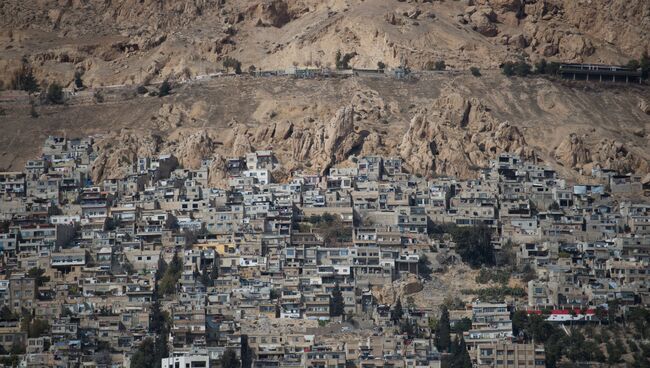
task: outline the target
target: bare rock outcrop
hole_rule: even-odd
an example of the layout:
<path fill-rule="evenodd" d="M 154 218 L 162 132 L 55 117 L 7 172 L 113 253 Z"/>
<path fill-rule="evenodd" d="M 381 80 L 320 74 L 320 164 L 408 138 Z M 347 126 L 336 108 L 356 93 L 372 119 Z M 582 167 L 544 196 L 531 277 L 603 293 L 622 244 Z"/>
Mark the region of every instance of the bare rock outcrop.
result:
<path fill-rule="evenodd" d="M 571 168 L 589 163 L 592 161 L 590 152 L 584 142 L 583 138 L 574 133 L 572 133 L 564 139 L 556 149 L 554 153 L 555 159 L 567 167 Z"/>
<path fill-rule="evenodd" d="M 199 169 L 203 160 L 211 157 L 215 148 L 215 143 L 211 136 L 204 130 L 178 130 L 167 137 L 162 153 L 167 153 L 172 154 L 177 158 L 180 165 L 185 168 L 192 169 Z"/>
<path fill-rule="evenodd" d="M 90 169 L 93 182 L 98 182 L 103 179 L 122 178 L 126 176 L 132 164 L 136 161 L 138 157 L 152 157 L 158 152 L 162 143 L 161 137 L 157 135 L 147 135 L 125 130 L 103 137 L 95 142 L 94 150 L 99 154 L 92 164 Z"/>
<path fill-rule="evenodd" d="M 603 168 L 613 169 L 623 173 L 648 173 L 650 166 L 647 160 L 643 159 L 630 150 L 624 143 L 610 139 L 603 139 L 595 144 L 595 147 L 592 151 L 592 156 L 594 163 Z"/>
<path fill-rule="evenodd" d="M 535 156 L 533 150 L 527 146 L 525 139 L 518 128 L 506 122 L 500 122 L 493 118 L 478 99 L 466 99 L 454 92 L 438 99 L 433 105 L 432 111 L 420 111 L 413 117 L 399 148 L 400 155 L 412 172 L 426 176 L 437 175 L 450 175 L 467 178 L 475 175 L 474 168 L 487 166 L 490 159 L 503 152 L 511 152 L 530 159 Z"/>
<path fill-rule="evenodd" d="M 638 105 L 639 109 L 644 113 L 650 115 L 650 105 L 646 100 L 642 99 L 640 99 Z"/>

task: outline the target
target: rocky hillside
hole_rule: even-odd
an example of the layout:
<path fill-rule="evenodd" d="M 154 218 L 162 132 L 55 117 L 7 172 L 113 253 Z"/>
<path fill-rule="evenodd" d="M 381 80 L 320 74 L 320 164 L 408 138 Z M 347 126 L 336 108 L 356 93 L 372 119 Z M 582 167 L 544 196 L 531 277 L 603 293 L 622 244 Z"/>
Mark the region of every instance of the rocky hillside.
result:
<path fill-rule="evenodd" d="M 434 60 L 445 60 L 450 68 L 466 69 L 470 66 L 494 68 L 504 61 L 522 57 L 534 60 L 543 57 L 551 60 L 620 63 L 650 50 L 650 7 L 646 0 L 409 0 L 254 0 L 184 0 L 170 1 L 148 0 L 5 0 L 0 3 L 0 80 L 6 88 L 10 87 L 13 74 L 25 60 L 32 66 L 38 79 L 44 83 L 56 80 L 66 85 L 72 82 L 75 72 L 83 73 L 84 83 L 89 86 L 144 83 L 170 77 L 180 79 L 221 70 L 224 56 L 234 57 L 243 63 L 243 67 L 284 68 L 293 65 L 333 65 L 336 50 L 357 53 L 350 64 L 359 67 L 375 67 L 380 60 L 393 68 L 403 62 L 418 70 Z"/>
<path fill-rule="evenodd" d="M 390 78 L 357 78 L 320 80 L 236 78 L 179 86 L 167 98 L 126 96 L 124 100 L 99 103 L 71 103 L 66 106 L 38 106 L 38 118 L 31 118 L 29 104 L 10 105 L 0 122 L 2 154 L 0 158 L 0 169 L 19 169 L 26 159 L 39 154 L 41 141 L 48 135 L 83 136 L 89 134 L 98 135 L 96 146 L 99 156 L 92 166 L 94 180 L 125 175 L 125 166 L 139 157 L 172 152 L 184 167 L 197 168 L 203 159 L 213 159 L 211 182 L 215 185 L 223 184 L 223 159 L 258 149 L 272 149 L 284 166 L 273 174 L 277 180 L 284 180 L 293 169 L 322 172 L 335 165 L 352 165 L 359 156 L 370 154 L 403 157 L 408 171 L 423 176 L 452 175 L 464 178 L 476 176 L 476 168 L 485 167 L 490 159 L 502 152 L 515 152 L 526 158 L 551 165 L 569 177 L 579 177 L 597 166 L 647 174 L 649 167 L 650 90 L 640 86 L 570 84 L 534 78 L 505 78 L 496 72 L 477 78 L 468 74 L 459 76 L 435 75 L 412 81 L 401 81 Z"/>

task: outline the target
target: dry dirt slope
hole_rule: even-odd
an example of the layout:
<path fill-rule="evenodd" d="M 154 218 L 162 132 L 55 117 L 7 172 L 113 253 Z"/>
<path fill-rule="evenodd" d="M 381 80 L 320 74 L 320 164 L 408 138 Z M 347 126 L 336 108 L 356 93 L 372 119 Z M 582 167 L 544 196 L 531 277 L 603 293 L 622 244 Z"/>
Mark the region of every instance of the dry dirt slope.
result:
<path fill-rule="evenodd" d="M 646 0 L 456 0 L 411 1 L 388 0 L 180 0 L 170 1 L 148 0 L 5 0 L 0 2 L 0 79 L 6 88 L 25 57 L 34 70 L 38 79 L 44 82 L 58 81 L 66 85 L 72 82 L 75 71 L 81 72 L 86 85 L 136 84 L 170 77 L 178 78 L 209 73 L 221 68 L 225 55 L 240 59 L 245 69 L 252 65 L 265 68 L 285 68 L 291 65 L 333 65 L 336 50 L 358 53 L 351 64 L 358 67 L 375 67 L 380 60 L 393 68 L 403 62 L 418 70 L 428 62 L 444 59 L 450 67 L 466 69 L 473 65 L 493 69 L 503 61 L 521 58 L 584 62 L 624 63 L 650 50 L 650 3 Z"/>
<path fill-rule="evenodd" d="M 241 154 L 253 149 L 273 149 L 285 164 L 286 170 L 275 174 L 281 179 L 289 170 L 299 168 L 321 171 L 333 165 L 344 164 L 352 155 L 375 154 L 402 156 L 412 172 L 424 175 L 454 175 L 465 177 L 474 175 L 473 168 L 485 166 L 490 158 L 503 151 L 515 152 L 529 158 L 544 161 L 574 176 L 580 168 L 588 170 L 595 165 L 648 174 L 650 115 L 641 110 L 644 101 L 650 101 L 650 92 L 647 87 L 586 84 L 569 85 L 542 79 L 512 79 L 489 73 L 481 78 L 464 75 L 436 75 L 409 82 L 383 78 L 352 78 L 340 80 L 251 79 L 224 79 L 180 87 L 169 97 L 140 97 L 112 103 L 39 107 L 39 118 L 30 118 L 29 106 L 5 106 L 7 113 L 0 118 L 1 169 L 19 169 L 26 159 L 38 155 L 43 138 L 51 134 L 74 136 L 104 134 L 97 147 L 101 154 L 94 167 L 95 178 L 119 176 L 126 164 L 139 156 L 167 152 L 174 153 L 185 167 L 196 167 L 204 157 L 214 159 L 215 184 L 220 183 L 219 169 L 224 157 Z"/>

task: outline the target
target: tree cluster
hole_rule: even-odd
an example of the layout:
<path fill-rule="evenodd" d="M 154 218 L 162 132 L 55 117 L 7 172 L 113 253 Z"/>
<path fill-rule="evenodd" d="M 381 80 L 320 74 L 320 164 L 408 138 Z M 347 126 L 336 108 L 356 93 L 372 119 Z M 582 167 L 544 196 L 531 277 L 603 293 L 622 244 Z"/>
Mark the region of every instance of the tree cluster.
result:
<path fill-rule="evenodd" d="M 46 102 L 52 104 L 62 104 L 64 101 L 64 97 L 63 90 L 62 86 L 55 82 L 49 85 L 47 90 L 46 97 Z"/>
<path fill-rule="evenodd" d="M 511 62 L 504 62 L 501 67 L 503 75 L 510 76 L 515 76 L 525 77 L 532 74 L 539 75 L 557 75 L 560 68 L 560 63 L 554 62 L 548 62 L 544 59 L 542 59 L 535 64 L 535 68 L 531 65 L 522 60 L 523 61 Z"/>
<path fill-rule="evenodd" d="M 160 86 L 159 88 L 158 95 L 159 97 L 163 97 L 169 95 L 171 91 L 172 88 L 171 85 L 168 80 L 164 80 Z"/>
<path fill-rule="evenodd" d="M 436 71 L 442 71 L 446 69 L 446 64 L 444 60 L 439 60 L 437 61 L 429 61 L 425 63 L 425 70 L 431 71 L 435 70 Z"/>
<path fill-rule="evenodd" d="M 642 78 L 647 79 L 650 74 L 650 57 L 646 51 L 641 56 L 639 60 L 634 59 L 630 60 L 626 66 L 631 69 L 636 70 L 640 69 L 642 74 Z"/>
<path fill-rule="evenodd" d="M 42 286 L 46 283 L 50 281 L 50 277 L 46 276 L 44 276 L 45 270 L 38 268 L 35 267 L 30 269 L 27 273 L 28 277 L 35 279 L 35 280 L 37 287 L 41 287 Z"/>
<path fill-rule="evenodd" d="M 26 61 L 23 61 L 21 68 L 15 72 L 14 76 L 11 82 L 11 89 L 27 91 L 27 92 L 32 93 L 38 91 L 39 87 L 36 79 L 33 74 L 32 68 L 28 65 Z"/>
<path fill-rule="evenodd" d="M 182 270 L 182 263 L 179 256 L 177 252 L 175 252 L 170 264 L 166 267 L 163 266 L 164 272 L 159 285 L 160 290 L 159 290 L 162 295 L 166 295 L 173 294 L 176 289 L 176 285 L 181 276 Z"/>
<path fill-rule="evenodd" d="M 343 69 L 349 69 L 349 62 L 358 54 L 355 52 L 347 53 L 343 55 L 342 54 L 340 50 L 337 50 L 337 52 L 335 56 L 335 63 L 336 69 L 342 70 Z"/>
<path fill-rule="evenodd" d="M 468 263 L 471 267 L 476 268 L 483 266 L 495 266 L 495 253 L 494 248 L 491 242 L 492 238 L 492 229 L 485 225 L 479 225 L 470 227 L 459 227 L 455 226 L 450 228 L 449 231 L 456 245 L 456 251 L 460 256 L 464 262 Z"/>
<path fill-rule="evenodd" d="M 352 227 L 348 225 L 343 224 L 339 216 L 326 213 L 322 215 L 318 216 L 317 215 L 309 217 L 307 220 L 310 224 L 316 226 L 315 232 L 321 235 L 328 244 L 351 241 L 352 237 Z"/>
<path fill-rule="evenodd" d="M 466 344 L 462 335 L 457 335 L 451 344 L 449 352 L 450 354 L 443 359 L 443 366 L 450 368 L 472 368 L 472 363 Z"/>
<path fill-rule="evenodd" d="M 229 56 L 226 56 L 223 61 L 223 65 L 227 70 L 232 69 L 234 70 L 236 74 L 240 74 L 242 73 L 241 66 L 241 62 L 238 60 Z"/>
<path fill-rule="evenodd" d="M 342 292 L 338 283 L 337 282 L 332 292 L 331 297 L 330 316 L 334 317 L 338 317 L 344 315 L 345 310 L 344 309 L 345 306 L 343 297 Z"/>

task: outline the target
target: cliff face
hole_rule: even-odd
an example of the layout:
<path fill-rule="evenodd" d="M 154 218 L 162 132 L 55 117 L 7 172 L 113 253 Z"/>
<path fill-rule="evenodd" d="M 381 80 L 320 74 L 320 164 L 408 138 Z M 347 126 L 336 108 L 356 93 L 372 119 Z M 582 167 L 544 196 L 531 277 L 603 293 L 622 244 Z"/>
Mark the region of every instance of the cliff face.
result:
<path fill-rule="evenodd" d="M 206 158 L 212 161 L 209 181 L 215 185 L 225 185 L 224 161 L 226 157 L 239 156 L 255 150 L 273 150 L 282 166 L 272 176 L 281 181 L 296 169 L 321 174 L 331 167 L 352 165 L 363 154 L 402 157 L 406 171 L 423 176 L 449 175 L 461 178 L 476 177 L 478 169 L 502 152 L 510 152 L 555 168 L 568 178 L 589 175 L 595 166 L 643 174 L 650 172 L 647 132 L 650 128 L 646 107 L 650 91 L 643 87 L 594 85 L 588 88 L 533 78 L 511 80 L 493 72 L 478 78 L 468 75 L 454 77 L 453 82 L 445 74 L 409 82 L 385 78 L 358 78 L 322 80 L 274 79 L 273 83 L 257 78 L 238 78 L 186 86 L 163 98 L 151 97 L 127 98 L 123 101 L 98 104 L 71 103 L 67 106 L 39 106 L 37 118 L 30 117 L 29 105 L 9 107 L 0 123 L 0 129 L 8 134 L 0 135 L 0 170 L 18 170 L 24 162 L 40 153 L 40 143 L 48 135 L 82 136 L 99 133 L 95 147 L 99 155 L 92 167 L 93 180 L 123 176 L 129 166 L 139 157 L 173 154 L 184 168 L 198 168 Z"/>
<path fill-rule="evenodd" d="M 46 112 L 36 119 L 30 118 L 25 105 L 7 109 L 12 120 L 0 122 L 8 134 L 0 139 L 6 146 L 0 159 L 3 168 L 12 168 L 36 153 L 30 142 L 47 134 L 83 135 L 90 133 L 106 133 L 96 144 L 100 154 L 93 167 L 94 179 L 123 175 L 124 166 L 138 157 L 172 152 L 183 166 L 197 168 L 203 158 L 213 159 L 214 184 L 222 181 L 223 158 L 259 149 L 273 149 L 286 166 L 275 177 L 282 177 L 295 168 L 322 172 L 334 165 L 347 165 L 355 156 L 376 154 L 402 157 L 409 171 L 423 175 L 451 175 L 469 177 L 504 150 L 549 163 L 573 176 L 597 166 L 648 173 L 648 91 L 634 88 L 591 91 L 535 79 L 506 79 L 495 70 L 501 62 L 520 58 L 583 62 L 624 63 L 650 49 L 650 9 L 646 0 L 472 0 L 457 1 L 339 0 L 165 0 L 4 0 L 0 4 L 0 89 L 9 88 L 16 70 L 28 63 L 43 86 L 53 80 L 69 86 L 78 72 L 87 87 L 122 85 L 125 97 L 110 105 L 73 103 L 64 110 L 54 107 L 38 107 Z M 183 80 L 221 70 L 224 56 L 240 59 L 243 68 L 285 68 L 291 65 L 332 67 L 338 50 L 357 53 L 350 65 L 373 68 L 381 61 L 391 67 L 404 63 L 418 70 L 439 59 L 455 70 L 479 65 L 485 77 L 441 76 L 411 84 L 391 80 L 371 81 L 354 78 L 343 81 L 214 81 L 203 87 L 187 84 L 166 98 L 131 97 L 133 86 L 166 79 Z"/>
<path fill-rule="evenodd" d="M 350 64 L 359 67 L 375 67 L 380 60 L 392 68 L 403 62 L 420 69 L 432 61 L 445 60 L 450 67 L 463 69 L 472 66 L 494 68 L 506 60 L 527 57 L 533 61 L 541 57 L 563 61 L 621 63 L 650 50 L 650 8 L 645 0 L 473 0 L 436 2 L 422 1 L 265 0 L 249 1 L 195 0 L 164 1 L 148 0 L 100 1 L 92 0 L 7 0 L 0 3 L 0 80 L 6 87 L 25 58 L 33 68 L 39 81 L 58 81 L 66 85 L 72 83 L 75 72 L 82 72 L 84 83 L 89 86 L 145 83 L 170 77 L 180 79 L 210 73 L 222 68 L 221 62 L 226 55 L 240 59 L 244 67 L 283 68 L 292 65 L 333 65 L 336 51 L 357 52 Z"/>

